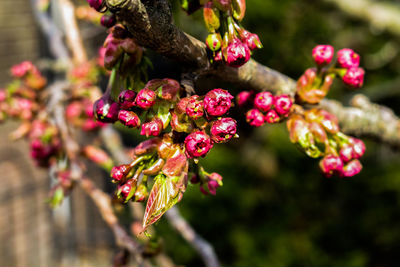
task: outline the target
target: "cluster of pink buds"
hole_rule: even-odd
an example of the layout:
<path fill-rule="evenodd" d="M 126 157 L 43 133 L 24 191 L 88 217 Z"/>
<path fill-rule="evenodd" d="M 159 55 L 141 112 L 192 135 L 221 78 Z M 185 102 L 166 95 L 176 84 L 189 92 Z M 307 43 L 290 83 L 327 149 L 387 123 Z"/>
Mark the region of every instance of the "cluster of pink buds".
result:
<path fill-rule="evenodd" d="M 143 54 L 143 48 L 137 45 L 132 38 L 130 33 L 121 24 L 117 24 L 109 29 L 109 33 L 103 45 L 104 49 L 103 54 L 104 52 L 104 67 L 109 70 L 112 70 L 117 65 L 119 74 L 123 76 L 127 75 L 131 72 L 135 65 L 137 65 L 141 62 Z"/>
<path fill-rule="evenodd" d="M 203 167 L 201 167 L 197 169 L 197 173 L 193 173 L 192 177 L 190 181 L 193 185 L 199 183 L 200 185 L 200 190 L 202 194 L 207 195 L 209 194 L 216 195 L 216 192 L 217 188 L 223 185 L 222 180 L 222 176 L 217 173 L 211 173 L 211 174 L 206 172 Z"/>
<path fill-rule="evenodd" d="M 326 96 L 330 89 L 335 77 L 339 77 L 347 87 L 356 89 L 362 87 L 365 73 L 363 69 L 359 67 L 360 61 L 360 56 L 351 49 L 347 48 L 342 49 L 337 52 L 336 62 L 334 60 L 335 52 L 333 47 L 329 45 L 318 45 L 312 50 L 312 55 L 317 66 L 317 68 L 308 68 L 305 72 L 299 79 L 297 83 L 297 92 L 296 97 L 300 103 L 301 102 L 312 104 L 317 104 Z"/>
<path fill-rule="evenodd" d="M 267 123 L 272 124 L 280 122 L 284 119 L 288 117 L 292 111 L 293 101 L 289 96 L 284 94 L 275 96 L 271 93 L 266 91 L 255 94 L 253 92 L 245 91 L 241 91 L 237 96 L 237 102 L 240 107 L 246 108 L 246 107 L 251 109 L 246 112 L 246 120 L 251 126 L 255 127 L 259 127 Z"/>
<path fill-rule="evenodd" d="M 290 140 L 309 156 L 315 158 L 323 157 L 320 163 L 321 170 L 326 177 L 331 177 L 333 174 L 341 177 L 351 177 L 361 172 L 362 166 L 359 160 L 365 151 L 365 144 L 360 140 L 346 135 L 340 132 L 337 117 L 322 109 L 314 108 L 303 111 L 300 107 L 296 107 L 296 113 L 291 115 L 287 122 L 287 126 L 290 136 Z"/>
<path fill-rule="evenodd" d="M 56 159 L 59 155 L 61 151 L 61 144 L 57 128 L 51 125 L 44 121 L 38 120 L 34 120 L 30 126 L 28 137 L 30 141 L 30 146 L 31 154 L 30 154 L 32 158 L 35 162 L 37 166 L 43 167 L 47 167 L 51 165 Z"/>
<path fill-rule="evenodd" d="M 187 186 L 187 175 L 190 163 L 198 169 L 197 165 L 199 157 L 205 157 L 215 143 L 224 143 L 236 136 L 237 125 L 235 120 L 229 117 L 224 117 L 232 106 L 233 96 L 226 90 L 218 88 L 210 91 L 204 96 L 194 95 L 181 98 L 183 91 L 179 83 L 175 80 L 166 78 L 151 80 L 141 90 L 124 90 L 117 96 L 117 101 L 113 101 L 109 91 L 94 104 L 94 112 L 97 119 L 103 122 L 120 122 L 130 128 L 140 128 L 140 135 L 156 137 L 140 143 L 133 151 L 133 159 L 132 163 L 115 166 L 110 173 L 114 182 L 118 184 L 116 195 L 119 199 L 125 202 L 129 200 L 138 201 L 144 201 L 148 199 L 147 206 L 152 205 L 152 194 L 156 194 L 157 190 L 167 190 L 163 187 L 166 183 L 170 187 L 175 188 L 174 194 L 165 204 L 163 208 L 156 211 L 149 211 L 144 223 L 145 227 L 154 222 L 170 207 L 180 199 Z M 201 187 L 206 184 L 209 192 L 214 194 L 217 187 L 222 185 L 222 178 L 217 179 L 215 174 L 202 173 L 202 180 Z M 147 187 L 148 176 L 156 180 L 150 192 Z M 163 131 L 170 129 L 169 132 Z"/>
<path fill-rule="evenodd" d="M 104 0 L 87 0 L 89 6 L 98 12 L 105 13 L 107 12 L 107 8 L 106 4 Z M 109 14 L 105 14 L 100 18 L 100 22 L 104 27 L 109 28 L 115 25 L 116 21 L 116 17 L 115 14 L 111 13 Z M 86 17 L 91 18 L 95 17 L 96 16 L 87 11 L 85 13 L 83 10 L 79 10 L 82 16 L 86 14 Z"/>
<path fill-rule="evenodd" d="M 234 67 L 239 67 L 246 63 L 250 58 L 252 49 L 253 50 L 261 48 L 263 47 L 257 34 L 251 33 L 240 26 L 240 22 L 243 18 L 245 14 L 246 4 L 245 0 L 232 0 L 228 1 L 224 0 L 216 0 L 212 1 L 205 1 L 203 8 L 203 15 L 206 26 L 209 32 L 209 34 L 206 39 L 206 44 L 208 48 L 212 53 L 213 62 L 222 61 L 229 66 Z M 190 5 L 190 3 L 196 1 L 187 1 L 184 7 L 194 6 L 194 4 Z"/>

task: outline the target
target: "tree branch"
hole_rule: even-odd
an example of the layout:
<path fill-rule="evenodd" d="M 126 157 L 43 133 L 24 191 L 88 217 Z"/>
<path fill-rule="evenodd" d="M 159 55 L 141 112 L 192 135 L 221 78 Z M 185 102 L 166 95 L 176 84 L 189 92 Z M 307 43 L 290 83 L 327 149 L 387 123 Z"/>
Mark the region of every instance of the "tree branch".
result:
<path fill-rule="evenodd" d="M 273 92 L 294 95 L 296 88 L 296 82 L 285 75 L 251 60 L 240 68 L 231 68 L 221 64 L 211 66 L 208 62 L 206 48 L 204 43 L 184 33 L 172 24 L 171 11 L 169 6 L 165 0 L 156 1 L 124 0 L 107 0 L 107 4 L 127 27 L 139 44 L 150 48 L 161 54 L 179 62 L 192 66 L 200 75 L 214 75 L 222 80 L 241 85 L 248 90 L 252 89 L 258 91 L 268 90 Z M 394 126 L 399 124 L 399 119 L 394 115 L 384 121 L 390 125 L 394 125 L 388 131 L 382 131 L 381 123 L 377 118 L 386 118 L 382 110 L 388 109 L 383 107 L 375 109 L 378 113 L 373 116 L 365 109 L 358 107 L 346 108 L 334 101 L 325 99 L 320 105 L 338 116 L 341 125 L 345 132 L 374 138 L 393 147 L 400 148 L 400 132 L 395 130 Z M 356 112 L 358 116 L 353 116 Z M 353 120 L 357 118 L 357 123 Z"/>
<path fill-rule="evenodd" d="M 400 35 L 400 6 L 394 3 L 390 3 L 387 1 L 383 3 L 379 1 L 363 0 L 325 0 L 325 2 L 332 3 L 336 5 L 340 9 L 346 13 L 352 16 L 368 22 L 375 28 L 381 30 L 385 30 L 390 32 L 395 35 Z"/>

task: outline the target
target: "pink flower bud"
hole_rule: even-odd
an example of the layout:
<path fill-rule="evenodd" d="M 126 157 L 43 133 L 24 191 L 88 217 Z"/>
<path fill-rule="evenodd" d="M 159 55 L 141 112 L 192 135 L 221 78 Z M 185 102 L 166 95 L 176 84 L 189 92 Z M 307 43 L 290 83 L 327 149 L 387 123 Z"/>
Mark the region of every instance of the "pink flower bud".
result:
<path fill-rule="evenodd" d="M 115 25 L 116 21 L 116 19 L 115 15 L 103 15 L 101 18 L 100 22 L 102 26 L 107 27 L 105 28 L 109 28 Z"/>
<path fill-rule="evenodd" d="M 269 110 L 265 116 L 265 119 L 264 117 L 265 122 L 272 124 L 276 123 L 280 121 L 280 118 L 278 114 L 275 110 Z"/>
<path fill-rule="evenodd" d="M 0 102 L 4 102 L 7 98 L 7 94 L 5 90 L 3 89 L 1 89 L 0 92 Z"/>
<path fill-rule="evenodd" d="M 138 127 L 140 124 L 140 120 L 136 113 L 132 112 L 134 111 L 120 110 L 118 114 L 118 118 L 121 123 L 128 127 Z"/>
<path fill-rule="evenodd" d="M 159 136 L 163 128 L 163 124 L 162 120 L 158 118 L 154 118 L 152 121 L 142 124 L 141 132 L 140 133 L 141 135 L 145 135 L 146 137 L 151 136 Z"/>
<path fill-rule="evenodd" d="M 122 196 L 124 200 L 128 200 L 127 198 L 131 195 L 132 187 L 132 182 L 131 184 L 128 180 L 128 182 L 121 186 L 119 190 L 121 195 Z"/>
<path fill-rule="evenodd" d="M 187 157 L 191 158 L 204 157 L 209 151 L 212 147 L 213 146 L 210 138 L 205 132 L 199 131 L 195 131 L 188 135 L 185 139 L 184 144 L 185 142 L 186 153 Z"/>
<path fill-rule="evenodd" d="M 12 66 L 11 70 L 11 74 L 15 77 L 17 78 L 21 78 L 27 74 L 30 71 L 34 68 L 35 68 L 31 61 L 24 61 L 19 64 Z"/>
<path fill-rule="evenodd" d="M 216 191 L 219 186 L 218 182 L 214 180 L 208 180 L 207 185 L 208 189 L 210 193 L 210 194 L 215 195 L 216 195 Z"/>
<path fill-rule="evenodd" d="M 128 109 L 134 106 L 135 106 L 135 100 L 136 94 L 134 91 L 130 90 L 123 90 L 119 95 L 118 99 L 121 109 Z"/>
<path fill-rule="evenodd" d="M 233 96 L 226 90 L 221 89 L 217 88 L 219 89 L 214 89 L 210 91 L 205 95 L 204 102 L 204 107 L 208 114 L 208 115 L 215 116 L 220 116 L 224 114 L 230 109 L 232 103 L 231 99 L 232 101 Z"/>
<path fill-rule="evenodd" d="M 330 64 L 333 58 L 334 54 L 334 48 L 330 45 L 317 45 L 312 51 L 312 55 L 316 64 L 321 65 L 326 65 Z"/>
<path fill-rule="evenodd" d="M 223 58 L 222 53 L 223 52 L 219 51 L 215 54 L 214 59 L 214 61 L 217 62 L 222 61 Z"/>
<path fill-rule="evenodd" d="M 255 96 L 254 103 L 254 107 L 259 109 L 260 111 L 265 112 L 266 112 L 271 109 L 274 104 L 274 96 L 269 92 L 260 92 Z"/>
<path fill-rule="evenodd" d="M 99 65 L 100 67 L 104 67 L 104 61 L 106 52 L 106 48 L 105 47 L 101 47 L 100 49 L 99 47 L 98 54 L 96 62 L 98 66 Z"/>
<path fill-rule="evenodd" d="M 218 51 L 221 47 L 222 41 L 221 35 L 218 33 L 211 33 L 213 34 L 209 34 L 206 39 L 206 44 L 209 49 L 214 52 Z"/>
<path fill-rule="evenodd" d="M 343 82 L 347 85 L 351 87 L 356 89 L 362 87 L 364 80 L 365 71 L 361 68 L 356 67 L 352 67 L 348 69 L 346 73 L 343 77 Z"/>
<path fill-rule="evenodd" d="M 79 117 L 82 113 L 83 112 L 83 108 L 81 102 L 77 101 L 73 101 L 66 107 L 66 111 L 65 112 L 67 120 L 72 120 Z"/>
<path fill-rule="evenodd" d="M 359 160 L 355 159 L 346 164 L 343 168 L 342 172 L 340 173 L 342 177 L 351 177 L 361 172 L 362 168 L 362 166 Z"/>
<path fill-rule="evenodd" d="M 349 68 L 358 67 L 360 62 L 360 56 L 351 49 L 347 48 L 345 48 L 338 51 L 337 56 L 338 57 L 337 62 L 338 66 L 342 68 Z"/>
<path fill-rule="evenodd" d="M 327 155 L 320 161 L 319 165 L 321 170 L 325 176 L 325 177 L 329 178 L 333 175 L 342 173 L 343 169 L 343 163 L 340 157 L 332 155 Z"/>
<path fill-rule="evenodd" d="M 102 9 L 103 5 L 103 1 L 101 0 L 87 0 L 88 4 L 97 11 L 100 11 Z"/>
<path fill-rule="evenodd" d="M 98 121 L 94 121 L 93 118 L 91 118 L 84 120 L 82 127 L 82 130 L 87 131 L 92 131 L 105 126 L 106 124 L 103 123 Z"/>
<path fill-rule="evenodd" d="M 243 107 L 253 102 L 253 93 L 249 91 L 243 91 L 239 93 L 236 98 L 236 101 L 239 107 Z"/>
<path fill-rule="evenodd" d="M 197 101 L 198 96 L 194 96 L 192 97 L 191 97 L 186 107 L 186 114 L 191 118 L 195 120 L 202 117 L 204 115 L 203 102 L 204 101 L 198 100 Z"/>
<path fill-rule="evenodd" d="M 264 123 L 264 115 L 257 109 L 250 109 L 246 114 L 246 120 L 251 126 L 258 127 L 262 126 Z"/>
<path fill-rule="evenodd" d="M 261 42 L 257 34 L 251 33 L 246 31 L 245 38 L 243 39 L 242 37 L 242 40 L 249 48 L 251 50 L 259 49 L 263 47 Z"/>
<path fill-rule="evenodd" d="M 154 105 L 155 104 L 156 96 L 155 92 L 149 89 L 145 88 L 141 90 L 140 90 L 136 98 L 136 105 L 141 108 L 144 109 L 148 109 Z"/>
<path fill-rule="evenodd" d="M 293 102 L 289 96 L 287 95 L 280 95 L 275 97 L 275 109 L 279 115 L 287 116 L 288 115 L 293 104 Z"/>
<path fill-rule="evenodd" d="M 223 143 L 229 141 L 236 133 L 237 124 L 235 120 L 231 118 L 227 117 L 212 122 L 211 129 L 210 128 L 211 135 L 211 139 L 216 143 Z"/>
<path fill-rule="evenodd" d="M 86 146 L 85 146 L 83 150 L 83 154 L 89 159 L 95 163 L 105 168 L 111 168 L 111 167 L 113 163 L 112 159 L 109 156 L 105 151 L 98 147 L 90 145 Z"/>
<path fill-rule="evenodd" d="M 113 102 L 109 95 L 104 95 L 94 103 L 93 108 L 94 113 L 97 120 L 103 122 L 108 123 L 112 123 L 118 120 L 119 105 L 117 103 Z"/>
<path fill-rule="evenodd" d="M 227 65 L 231 67 L 239 67 L 246 63 L 250 58 L 250 50 L 247 44 L 242 43 L 241 39 L 235 38 L 232 42 L 228 43 L 228 46 L 223 48 L 223 53 L 224 59 Z"/>
<path fill-rule="evenodd" d="M 115 181 L 122 181 L 128 173 L 129 173 L 130 169 L 129 165 L 125 164 L 122 165 L 116 166 L 115 165 L 112 169 L 110 175 Z"/>
<path fill-rule="evenodd" d="M 355 159 L 359 159 L 360 158 L 364 155 L 366 148 L 364 142 L 362 140 L 355 138 L 352 139 L 353 145 L 353 156 Z"/>
<path fill-rule="evenodd" d="M 339 152 L 340 156 L 343 161 L 344 162 L 348 162 L 353 159 L 354 151 L 354 150 L 353 146 L 349 145 L 346 145 L 342 147 Z"/>

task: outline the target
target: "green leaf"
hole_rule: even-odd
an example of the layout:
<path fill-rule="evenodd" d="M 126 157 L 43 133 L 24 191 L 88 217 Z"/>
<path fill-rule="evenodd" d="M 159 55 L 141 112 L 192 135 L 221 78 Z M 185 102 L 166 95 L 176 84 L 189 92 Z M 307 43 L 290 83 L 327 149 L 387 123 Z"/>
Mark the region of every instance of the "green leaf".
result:
<path fill-rule="evenodd" d="M 186 188 L 187 184 L 187 173 L 186 173 L 180 177 L 168 178 L 164 175 L 158 175 L 155 180 L 154 184 L 147 201 L 145 213 L 143 223 L 143 231 L 147 230 L 147 227 L 159 220 L 164 213 L 178 202 L 179 202 Z"/>

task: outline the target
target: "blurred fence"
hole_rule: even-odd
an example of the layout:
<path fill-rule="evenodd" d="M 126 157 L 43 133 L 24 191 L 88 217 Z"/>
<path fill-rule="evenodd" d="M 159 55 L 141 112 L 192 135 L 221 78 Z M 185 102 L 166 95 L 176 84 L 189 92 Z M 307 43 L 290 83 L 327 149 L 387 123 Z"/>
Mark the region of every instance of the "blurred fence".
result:
<path fill-rule="evenodd" d="M 29 147 L 25 141 L 10 142 L 8 136 L 11 131 L 16 128 L 16 124 L 8 123 L 0 126 L 0 240 L 0 266 L 20 266 L 39 267 L 56 266 L 111 266 L 111 260 L 115 250 L 113 237 L 91 201 L 79 189 L 75 190 L 72 196 L 59 208 L 53 211 L 49 207 L 46 202 L 50 185 L 50 180 L 46 172 L 35 167 L 29 156 Z M 104 186 L 103 174 L 90 170 L 90 175 L 100 188 Z"/>

